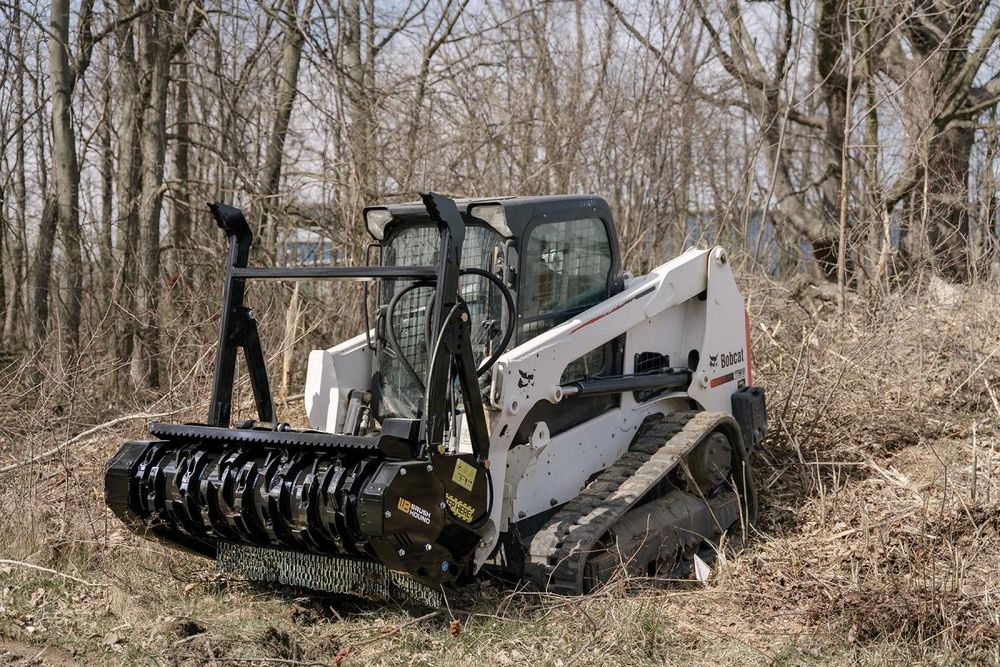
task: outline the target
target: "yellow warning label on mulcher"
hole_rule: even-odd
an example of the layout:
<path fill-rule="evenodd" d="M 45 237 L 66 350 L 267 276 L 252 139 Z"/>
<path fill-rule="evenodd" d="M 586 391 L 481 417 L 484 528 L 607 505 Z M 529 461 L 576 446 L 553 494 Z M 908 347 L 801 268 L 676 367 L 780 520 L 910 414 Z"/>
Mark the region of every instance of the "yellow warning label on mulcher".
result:
<path fill-rule="evenodd" d="M 471 492 L 475 482 L 477 472 L 476 468 L 461 459 L 457 459 L 452 478 L 453 482 L 466 489 Z"/>

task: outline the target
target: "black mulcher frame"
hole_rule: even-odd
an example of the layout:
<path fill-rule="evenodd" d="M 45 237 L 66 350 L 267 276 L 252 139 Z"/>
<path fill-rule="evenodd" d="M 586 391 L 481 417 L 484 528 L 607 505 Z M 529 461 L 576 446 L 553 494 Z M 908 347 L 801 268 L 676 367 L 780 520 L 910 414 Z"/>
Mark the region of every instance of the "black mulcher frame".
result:
<path fill-rule="evenodd" d="M 230 244 L 220 319 L 217 353 L 207 426 L 188 425 L 184 427 L 184 438 L 220 439 L 222 429 L 230 430 L 237 352 L 242 348 L 261 426 L 277 426 L 264 357 L 253 312 L 244 302 L 247 279 L 289 280 L 338 280 L 371 281 L 379 279 L 434 280 L 442 297 L 435 299 L 432 313 L 433 331 L 441 332 L 441 347 L 431 361 L 426 386 L 426 408 L 421 425 L 413 424 L 408 420 L 385 420 L 393 423 L 383 424 L 383 435 L 379 448 L 384 450 L 391 445 L 385 441 L 392 438 L 397 452 L 399 440 L 406 440 L 412 454 L 423 457 L 442 443 L 445 429 L 451 418 L 448 398 L 449 376 L 453 369 L 458 377 L 474 452 L 479 462 L 486 459 L 489 447 L 485 411 L 479 389 L 472 349 L 468 311 L 459 299 L 458 290 L 465 225 L 453 200 L 434 193 L 420 195 L 430 217 L 440 230 L 442 250 L 438 266 L 294 267 L 259 268 L 249 266 L 249 254 L 253 241 L 253 234 L 241 210 L 222 203 L 209 204 L 210 209 L 218 225 L 227 235 Z M 339 437 L 355 441 L 358 437 L 323 434 L 327 444 L 337 447 Z M 160 434 L 167 436 L 177 427 L 157 425 Z"/>

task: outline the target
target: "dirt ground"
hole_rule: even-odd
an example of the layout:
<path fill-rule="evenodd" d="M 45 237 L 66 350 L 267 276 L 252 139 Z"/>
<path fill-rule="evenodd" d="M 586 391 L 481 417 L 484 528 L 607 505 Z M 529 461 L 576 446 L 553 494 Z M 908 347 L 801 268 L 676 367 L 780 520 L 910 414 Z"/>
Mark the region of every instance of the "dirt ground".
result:
<path fill-rule="evenodd" d="M 169 419 L 197 419 L 203 407 L 194 388 L 124 407 L 79 384 L 54 384 L 40 400 L 9 379 L 0 407 L 0 664 L 31 665 L 110 664 L 524 665 L 853 664 L 1000 664 L 1000 314 L 1000 299 L 989 289 L 961 289 L 933 283 L 910 292 L 879 298 L 852 297 L 843 316 L 813 288 L 764 284 L 749 286 L 756 382 L 768 391 L 770 435 L 753 460 L 761 495 L 761 519 L 747 547 L 719 561 L 707 585 L 623 580 L 582 599 L 541 596 L 486 577 L 448 593 L 448 609 L 430 610 L 258 586 L 225 578 L 206 561 L 133 537 L 104 509 L 102 467 L 122 440 L 143 435 L 148 418 L 126 419 L 30 462 L 88 428 L 129 412 L 174 413 Z"/>

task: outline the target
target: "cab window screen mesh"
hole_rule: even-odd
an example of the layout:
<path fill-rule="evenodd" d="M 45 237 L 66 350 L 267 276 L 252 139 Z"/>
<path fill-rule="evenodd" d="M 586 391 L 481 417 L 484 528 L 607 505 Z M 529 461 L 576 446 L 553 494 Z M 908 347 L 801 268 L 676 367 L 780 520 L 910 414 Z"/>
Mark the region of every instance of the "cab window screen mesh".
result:
<path fill-rule="evenodd" d="M 523 273 L 519 342 L 523 343 L 607 298 L 609 275 L 612 261 L 610 241 L 604 224 L 599 218 L 577 220 L 542 224 L 531 230 L 526 248 L 526 256 L 522 259 Z M 587 353 L 569 364 L 562 375 L 561 382 L 566 383 L 599 373 L 606 364 L 606 347 L 602 346 Z"/>
<path fill-rule="evenodd" d="M 607 298 L 609 274 L 612 260 L 610 243 L 605 226 L 599 218 L 577 220 L 542 224 L 531 230 L 522 262 L 523 272 L 521 303 L 521 343 L 560 323 L 577 313 Z"/>
<path fill-rule="evenodd" d="M 435 290 L 433 286 L 423 286 L 411 290 L 400 298 L 394 311 L 391 324 L 400 348 L 420 379 L 426 378 L 429 361 L 428 320 L 428 313 Z M 498 290 L 485 279 L 477 276 L 464 276 L 459 279 L 459 294 L 466 303 L 471 314 L 473 354 L 477 365 L 485 358 L 491 340 L 498 335 L 501 303 Z M 377 406 L 379 417 L 419 417 L 424 393 L 387 346 L 382 344 L 379 357 L 381 405 Z M 440 232 L 436 226 L 427 224 L 410 224 L 393 231 L 383 249 L 383 266 L 437 266 L 440 249 Z M 489 227 L 467 226 L 463 247 L 461 266 L 492 270 L 493 260 L 503 248 L 503 239 Z M 388 306 L 394 295 L 411 285 L 413 281 L 385 279 L 380 283 L 379 306 Z"/>

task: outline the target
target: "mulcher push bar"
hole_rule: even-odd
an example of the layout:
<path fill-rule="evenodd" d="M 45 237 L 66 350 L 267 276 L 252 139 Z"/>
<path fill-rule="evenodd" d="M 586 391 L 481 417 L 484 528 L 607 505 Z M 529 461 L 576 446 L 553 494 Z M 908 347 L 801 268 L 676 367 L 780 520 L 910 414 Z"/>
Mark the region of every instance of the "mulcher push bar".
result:
<path fill-rule="evenodd" d="M 423 436 L 431 449 L 440 444 L 445 426 L 451 418 L 447 394 L 450 383 L 447 378 L 452 368 L 457 369 L 474 451 L 479 460 L 485 460 L 488 450 L 486 422 L 473 359 L 467 311 L 461 304 L 456 318 L 452 309 L 458 302 L 458 279 L 461 271 L 460 260 L 465 231 L 463 222 L 453 201 L 440 195 L 429 193 L 420 195 L 431 219 L 441 232 L 441 251 L 438 266 L 362 267 L 294 267 L 248 268 L 253 234 L 241 210 L 222 203 L 208 204 L 218 225 L 228 236 L 230 245 L 220 319 L 218 343 L 208 425 L 226 428 L 230 426 L 237 351 L 243 349 L 259 419 L 263 422 L 275 422 L 275 416 L 264 359 L 253 311 L 243 304 L 247 279 L 361 280 L 394 279 L 435 281 L 439 293 L 430 315 L 434 330 L 441 337 L 442 347 L 430 362 Z"/>

